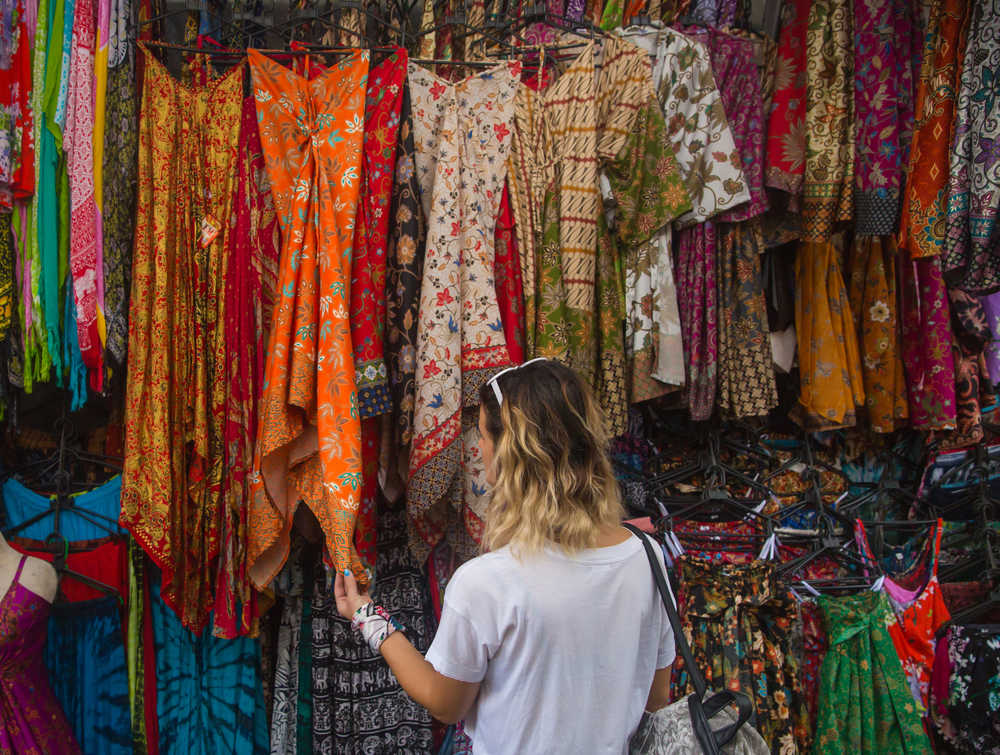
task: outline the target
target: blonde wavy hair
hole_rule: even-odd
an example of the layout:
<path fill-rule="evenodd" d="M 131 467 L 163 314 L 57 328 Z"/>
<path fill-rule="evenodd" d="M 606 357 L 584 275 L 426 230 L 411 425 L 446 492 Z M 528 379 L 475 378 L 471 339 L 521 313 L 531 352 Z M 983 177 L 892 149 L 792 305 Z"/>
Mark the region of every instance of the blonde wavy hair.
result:
<path fill-rule="evenodd" d="M 501 375 L 497 381 L 504 400 L 500 404 L 489 382 L 479 390 L 485 428 L 493 442 L 496 480 L 485 518 L 483 550 L 494 550 L 509 544 L 521 553 L 535 552 L 552 542 L 568 552 L 595 547 L 602 527 L 620 524 L 624 512 L 618 487 L 607 452 L 608 439 L 602 414 L 588 386 L 575 371 L 552 360 L 531 363 Z"/>

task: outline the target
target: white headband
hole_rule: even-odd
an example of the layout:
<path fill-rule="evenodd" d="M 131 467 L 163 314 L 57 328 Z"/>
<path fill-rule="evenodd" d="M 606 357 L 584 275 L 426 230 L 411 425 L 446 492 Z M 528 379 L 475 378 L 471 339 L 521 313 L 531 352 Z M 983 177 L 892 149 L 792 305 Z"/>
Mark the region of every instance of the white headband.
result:
<path fill-rule="evenodd" d="M 516 365 L 505 369 L 497 373 L 486 382 L 491 386 L 499 404 L 502 405 L 503 401 L 503 397 L 497 380 L 504 374 L 521 368 L 533 363 L 541 361 L 546 361 L 547 357 L 538 357 L 525 362 L 520 365 Z"/>

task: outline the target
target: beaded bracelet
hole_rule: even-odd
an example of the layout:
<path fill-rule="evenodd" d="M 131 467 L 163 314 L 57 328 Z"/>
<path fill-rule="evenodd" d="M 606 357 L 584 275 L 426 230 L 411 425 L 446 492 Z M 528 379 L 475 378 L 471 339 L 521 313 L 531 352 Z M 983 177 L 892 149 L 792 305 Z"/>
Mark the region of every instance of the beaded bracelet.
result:
<path fill-rule="evenodd" d="M 352 620 L 352 628 L 360 633 L 367 644 L 376 655 L 380 653 L 380 647 L 387 637 L 397 630 L 402 630 L 402 626 L 383 608 L 372 601 L 360 607 L 355 613 Z"/>

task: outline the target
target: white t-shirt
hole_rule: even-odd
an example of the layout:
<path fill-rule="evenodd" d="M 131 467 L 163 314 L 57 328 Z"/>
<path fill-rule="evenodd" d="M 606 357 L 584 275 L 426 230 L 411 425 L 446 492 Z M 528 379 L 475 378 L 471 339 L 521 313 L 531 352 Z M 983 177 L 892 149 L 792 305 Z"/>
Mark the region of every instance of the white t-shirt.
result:
<path fill-rule="evenodd" d="M 471 560 L 458 568 L 446 590 L 440 626 L 426 657 L 438 673 L 460 681 L 481 682 L 480 692 L 465 722 L 476 755 L 593 754 L 624 755 L 628 740 L 639 724 L 656 669 L 668 667 L 675 658 L 673 634 L 641 543 L 633 536 L 619 545 L 582 551 L 571 556 L 554 547 L 519 561 L 507 547 Z"/>

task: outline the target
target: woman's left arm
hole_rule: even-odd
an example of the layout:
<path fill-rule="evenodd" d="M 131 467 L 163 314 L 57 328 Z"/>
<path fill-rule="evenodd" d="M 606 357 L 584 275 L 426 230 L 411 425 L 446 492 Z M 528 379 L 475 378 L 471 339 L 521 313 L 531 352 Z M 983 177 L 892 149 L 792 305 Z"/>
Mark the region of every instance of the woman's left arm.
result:
<path fill-rule="evenodd" d="M 446 724 L 451 724 L 463 719 L 471 707 L 479 690 L 479 683 L 463 682 L 440 674 L 409 641 L 402 632 L 393 632 L 381 643 L 380 651 L 402 687 L 413 700 L 427 709 L 434 718 Z M 356 579 L 349 573 L 345 575 L 338 572 L 335 581 L 334 592 L 338 611 L 346 620 L 351 620 L 357 610 L 372 601 L 367 593 L 359 593 Z"/>

